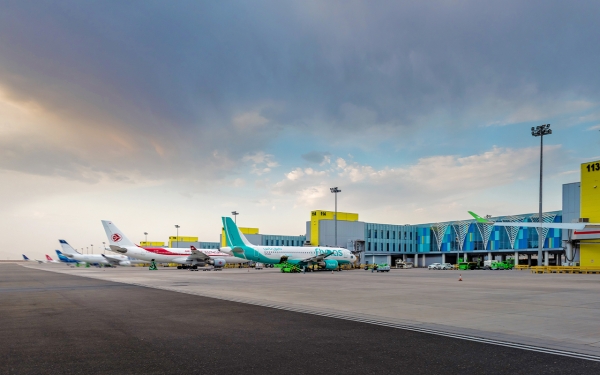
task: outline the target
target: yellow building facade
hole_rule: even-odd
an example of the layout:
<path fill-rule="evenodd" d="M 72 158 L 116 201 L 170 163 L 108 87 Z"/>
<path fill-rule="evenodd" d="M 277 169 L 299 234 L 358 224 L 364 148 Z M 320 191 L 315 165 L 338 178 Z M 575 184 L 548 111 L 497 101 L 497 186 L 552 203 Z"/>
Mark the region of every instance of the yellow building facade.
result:
<path fill-rule="evenodd" d="M 310 242 L 311 246 L 320 246 L 319 241 L 319 220 L 334 220 L 334 216 L 335 212 L 333 211 L 315 210 L 317 211 L 311 211 L 310 238 Z M 358 221 L 360 216 L 356 213 L 337 212 L 337 221 Z"/>
<path fill-rule="evenodd" d="M 581 164 L 581 201 L 580 214 L 582 218 L 588 218 L 590 223 L 600 223 L 600 160 Z M 600 245 L 589 242 L 596 242 L 599 240 L 591 241 L 582 240 L 580 243 L 580 266 L 593 266 L 600 267 Z"/>
<path fill-rule="evenodd" d="M 170 236 L 169 239 L 169 246 L 170 248 L 179 247 L 178 244 L 180 242 L 198 242 L 198 237 L 182 236 Z"/>

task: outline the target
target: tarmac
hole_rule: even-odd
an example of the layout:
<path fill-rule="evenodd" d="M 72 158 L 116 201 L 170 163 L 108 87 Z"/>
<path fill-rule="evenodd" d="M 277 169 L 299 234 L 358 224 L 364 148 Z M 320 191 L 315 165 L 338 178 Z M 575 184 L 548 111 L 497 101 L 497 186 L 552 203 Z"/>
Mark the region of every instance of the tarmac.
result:
<path fill-rule="evenodd" d="M 353 320 L 350 313 L 335 318 L 326 316 L 332 310 L 343 313 L 360 305 L 372 315 L 378 306 L 385 312 L 375 316 L 392 315 L 390 306 L 395 306 L 399 288 L 415 288 L 417 283 L 429 283 L 420 287 L 432 292 L 421 296 L 423 312 L 435 304 L 440 311 L 421 315 L 412 315 L 412 319 L 428 319 L 448 312 L 441 307 L 446 304 L 455 309 L 462 305 L 449 303 L 456 288 L 463 288 L 460 295 L 479 290 L 485 278 L 508 278 L 509 271 L 463 274 L 464 281 L 455 288 L 449 281 L 454 271 L 397 270 L 384 274 L 357 271 L 305 274 L 281 274 L 272 270 L 244 270 L 230 269 L 218 272 L 194 272 L 170 269 L 119 268 L 115 269 L 71 268 L 61 265 L 34 265 L 25 267 L 13 264 L 1 264 L 0 269 L 0 338 L 0 373 L 30 374 L 205 373 L 332 373 L 489 374 L 575 374 L 600 373 L 600 362 L 456 338 L 381 325 L 383 319 L 367 323 Z M 512 303 L 503 297 L 518 292 L 498 283 L 489 290 L 499 305 Z M 591 275 L 562 275 L 578 280 L 580 287 L 570 294 L 593 293 Z M 569 284 L 568 280 L 556 283 L 547 280 L 548 289 L 541 293 L 560 292 L 554 284 Z M 243 303 L 224 300 L 244 297 L 257 300 Z M 217 299 L 198 295 L 207 291 L 220 295 Z M 167 290 L 136 285 L 152 282 Z M 407 307 L 413 304 L 420 289 L 407 302 Z M 295 307 L 308 310 L 302 313 L 288 310 Z M 438 294 L 447 294 L 447 299 L 435 300 Z M 587 336 L 599 333 L 596 325 Z M 487 315 L 490 325 L 494 325 L 494 316 Z M 480 315 L 480 307 L 471 314 Z"/>

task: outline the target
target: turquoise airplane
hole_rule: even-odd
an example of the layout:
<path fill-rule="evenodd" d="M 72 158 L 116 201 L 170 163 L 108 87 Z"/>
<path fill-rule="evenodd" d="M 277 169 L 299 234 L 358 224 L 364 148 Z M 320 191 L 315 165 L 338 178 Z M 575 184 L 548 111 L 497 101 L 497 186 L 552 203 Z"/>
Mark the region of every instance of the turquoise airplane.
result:
<path fill-rule="evenodd" d="M 314 247 L 282 246 L 259 246 L 251 244 L 241 232 L 231 218 L 227 217 L 222 218 L 224 231 L 229 247 L 221 248 L 221 250 L 239 258 L 261 263 L 270 264 L 290 263 L 298 266 L 302 268 L 315 265 L 328 270 L 340 270 L 340 265 L 354 263 L 357 259 L 349 250 L 342 248 Z"/>

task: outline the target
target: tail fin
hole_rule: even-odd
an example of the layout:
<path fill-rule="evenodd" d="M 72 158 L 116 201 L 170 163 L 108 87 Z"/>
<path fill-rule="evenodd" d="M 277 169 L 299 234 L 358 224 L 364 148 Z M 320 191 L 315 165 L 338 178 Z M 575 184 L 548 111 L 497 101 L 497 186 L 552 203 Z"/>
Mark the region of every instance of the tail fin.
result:
<path fill-rule="evenodd" d="M 223 226 L 228 246 L 230 247 L 253 246 L 242 233 L 234 222 L 230 217 L 222 217 Z"/>
<path fill-rule="evenodd" d="M 471 211 L 468 211 L 469 214 L 474 217 L 477 222 L 487 224 L 491 224 L 494 223 L 488 220 L 483 218 Z"/>
<path fill-rule="evenodd" d="M 24 260 L 29 261 L 30 260 L 26 255 L 22 254 Z"/>
<path fill-rule="evenodd" d="M 53 261 L 53 260 L 50 256 L 46 254 L 46 259 L 49 261 Z"/>
<path fill-rule="evenodd" d="M 62 252 L 66 254 L 81 254 L 75 250 L 72 246 L 68 244 L 65 240 L 59 239 L 60 244 L 62 249 Z"/>
<path fill-rule="evenodd" d="M 196 246 L 191 245 L 190 248 L 192 251 L 196 250 L 198 249 L 194 247 Z"/>
<path fill-rule="evenodd" d="M 128 239 L 116 226 L 112 221 L 102 220 L 102 224 L 105 230 L 110 245 L 119 247 L 136 246 L 133 242 Z"/>
<path fill-rule="evenodd" d="M 60 250 L 55 250 L 56 253 L 59 259 L 59 260 L 63 261 L 67 261 L 70 259 L 68 258 L 64 255 L 63 254 Z"/>

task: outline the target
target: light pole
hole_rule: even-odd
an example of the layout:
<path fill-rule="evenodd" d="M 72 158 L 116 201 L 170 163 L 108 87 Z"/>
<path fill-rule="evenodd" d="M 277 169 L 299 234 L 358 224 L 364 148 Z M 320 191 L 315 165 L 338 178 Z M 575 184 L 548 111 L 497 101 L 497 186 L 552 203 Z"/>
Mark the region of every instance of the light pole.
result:
<path fill-rule="evenodd" d="M 232 214 L 234 217 L 234 222 L 237 226 L 237 220 L 236 222 L 237 215 L 238 215 L 240 214 L 236 211 L 233 211 Z"/>
<path fill-rule="evenodd" d="M 179 225 L 175 225 L 176 231 L 177 231 L 176 238 L 176 242 L 177 246 L 175 247 L 178 247 L 178 230 L 180 227 Z"/>
<path fill-rule="evenodd" d="M 338 245 L 337 238 L 337 193 L 339 193 L 342 191 L 337 187 L 332 187 L 334 188 L 330 188 L 331 193 L 334 193 L 335 195 L 335 208 L 334 219 L 335 237 L 335 247 L 339 246 Z"/>
<path fill-rule="evenodd" d="M 86 247 L 86 254 L 89 254 L 89 247 Z"/>
<path fill-rule="evenodd" d="M 552 134 L 552 130 L 550 128 L 550 124 L 544 124 L 536 127 L 532 127 L 531 130 L 532 136 L 536 137 L 540 136 L 540 173 L 539 196 L 539 218 L 540 228 L 538 234 L 538 266 L 542 266 L 543 252 L 543 233 L 542 235 L 543 230 L 542 207 L 543 169 L 543 136 Z"/>
<path fill-rule="evenodd" d="M 144 232 L 145 238 L 146 246 L 148 246 L 147 239 L 147 237 L 148 233 L 146 232 Z"/>
<path fill-rule="evenodd" d="M 89 245 L 91 246 L 91 251 L 93 255 L 93 244 Z"/>
<path fill-rule="evenodd" d="M 105 255 L 105 249 L 106 251 L 105 246 L 105 242 L 102 242 L 103 246 L 103 252 Z"/>

